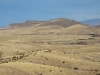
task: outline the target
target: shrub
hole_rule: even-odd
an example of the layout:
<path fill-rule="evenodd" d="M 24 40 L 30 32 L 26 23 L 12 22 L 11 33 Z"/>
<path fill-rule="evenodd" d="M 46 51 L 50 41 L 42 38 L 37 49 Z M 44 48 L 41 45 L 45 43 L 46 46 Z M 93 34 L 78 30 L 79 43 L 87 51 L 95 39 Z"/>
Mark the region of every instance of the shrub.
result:
<path fill-rule="evenodd" d="M 51 69 L 50 72 L 52 71 Z"/>
<path fill-rule="evenodd" d="M 88 43 L 84 42 L 80 41 L 82 42 L 78 42 L 75 44 L 85 45 Z"/>
<path fill-rule="evenodd" d="M 100 73 L 98 74 L 95 75 L 100 75 Z"/>
<path fill-rule="evenodd" d="M 65 63 L 65 61 L 61 62 L 64 63 Z"/>
<path fill-rule="evenodd" d="M 94 70 L 97 71 L 99 70 Z"/>
<path fill-rule="evenodd" d="M 58 67 L 60 67 L 59 65 Z"/>
<path fill-rule="evenodd" d="M 75 67 L 74 70 L 78 70 L 79 69 Z"/>

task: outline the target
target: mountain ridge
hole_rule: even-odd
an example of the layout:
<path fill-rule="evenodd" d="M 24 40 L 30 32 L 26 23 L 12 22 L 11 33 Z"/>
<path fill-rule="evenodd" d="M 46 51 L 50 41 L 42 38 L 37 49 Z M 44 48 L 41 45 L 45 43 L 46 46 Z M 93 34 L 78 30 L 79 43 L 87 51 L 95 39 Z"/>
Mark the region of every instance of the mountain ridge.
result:
<path fill-rule="evenodd" d="M 6 28 L 9 29 L 19 28 L 24 27 L 28 27 L 33 26 L 40 23 L 44 22 L 45 21 L 40 21 L 32 20 L 34 21 L 30 20 L 28 20 L 22 23 L 13 23 L 7 26 Z"/>
<path fill-rule="evenodd" d="M 80 22 L 87 25 L 96 26 L 100 25 L 100 19 L 91 19 L 82 21 Z"/>
<path fill-rule="evenodd" d="M 66 27 L 77 24 L 81 24 L 81 23 L 74 20 L 70 20 L 65 18 L 57 18 L 59 19 L 55 19 L 47 21 L 40 21 L 32 20 L 28 20 L 22 23 L 13 23 L 7 26 L 6 28 L 9 29 L 19 28 L 24 27 L 29 27 L 33 26 L 37 24 L 41 24 L 41 26 L 47 26 L 58 25 L 59 26 Z"/>
<path fill-rule="evenodd" d="M 98 26 L 91 26 L 83 24 L 74 20 L 72 20 L 64 18 L 57 18 L 59 19 L 54 19 L 47 21 L 39 21 L 33 20 L 35 21 L 29 20 L 28 20 L 22 23 L 17 23 L 11 24 L 7 27 L 4 29 L 9 31 L 6 32 L 2 30 L 2 32 L 16 34 L 17 34 L 34 35 L 32 34 L 36 35 L 40 35 L 45 34 L 45 35 L 49 34 L 53 34 L 57 35 L 59 34 L 68 35 L 66 34 L 70 35 L 74 35 L 78 34 L 78 35 L 82 34 L 80 35 L 85 34 L 100 34 L 100 27 Z"/>

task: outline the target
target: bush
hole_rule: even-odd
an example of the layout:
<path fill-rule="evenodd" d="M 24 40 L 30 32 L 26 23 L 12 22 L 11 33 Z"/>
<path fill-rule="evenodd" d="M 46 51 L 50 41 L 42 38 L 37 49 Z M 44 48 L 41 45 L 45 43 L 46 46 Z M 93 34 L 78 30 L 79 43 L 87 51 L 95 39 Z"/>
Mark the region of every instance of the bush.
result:
<path fill-rule="evenodd" d="M 50 72 L 52 71 L 51 69 Z"/>
<path fill-rule="evenodd" d="M 78 70 L 79 69 L 75 67 L 74 70 Z"/>
<path fill-rule="evenodd" d="M 82 42 L 77 42 L 77 44 L 84 45 L 88 44 L 85 42 L 80 41 Z"/>
<path fill-rule="evenodd" d="M 64 63 L 65 63 L 65 61 L 61 62 Z"/>
<path fill-rule="evenodd" d="M 98 74 L 95 75 L 100 75 L 100 73 Z"/>

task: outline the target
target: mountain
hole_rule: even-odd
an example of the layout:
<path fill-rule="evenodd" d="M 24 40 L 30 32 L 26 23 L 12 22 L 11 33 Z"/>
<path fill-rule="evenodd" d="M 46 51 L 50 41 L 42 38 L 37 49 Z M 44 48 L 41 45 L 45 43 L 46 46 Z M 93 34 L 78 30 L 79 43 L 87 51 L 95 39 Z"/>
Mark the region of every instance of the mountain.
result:
<path fill-rule="evenodd" d="M 56 26 L 54 25 L 58 26 L 65 27 L 71 26 L 77 24 L 81 24 L 81 23 L 74 20 L 71 20 L 63 18 L 57 18 L 59 19 L 55 19 L 47 21 L 36 21 L 32 20 L 34 21 L 30 20 L 29 20 L 23 23 L 15 23 L 11 24 L 5 28 L 10 29 L 12 29 L 25 27 L 29 27 L 39 24 L 39 26 Z"/>
<path fill-rule="evenodd" d="M 100 19 L 92 19 L 88 20 L 85 20 L 80 22 L 87 25 L 96 26 L 100 25 Z"/>
<path fill-rule="evenodd" d="M 29 20 L 23 23 L 18 23 L 10 24 L 9 26 L 4 29 L 9 30 L 11 30 L 6 32 L 7 33 L 17 34 L 32 35 L 44 35 L 51 34 L 55 34 L 59 35 L 57 34 L 64 35 L 62 34 L 67 35 L 67 34 L 70 35 L 75 35 L 79 34 L 77 35 L 84 34 L 99 34 L 100 32 L 100 27 L 95 27 L 87 25 L 81 24 L 81 23 L 76 21 L 63 18 L 57 18 L 59 19 L 55 19 L 47 21 L 31 21 Z M 2 33 L 5 33 L 3 30 Z"/>
<path fill-rule="evenodd" d="M 59 18 L 57 19 L 49 20 L 49 21 L 41 25 L 44 26 L 54 26 L 55 25 L 63 27 L 67 27 L 77 24 L 81 24 L 81 23 L 74 20 L 67 19 L 63 18 Z"/>
<path fill-rule="evenodd" d="M 70 35 L 74 35 L 79 34 L 77 35 L 84 34 L 100 34 L 100 26 L 96 26 L 96 27 L 83 24 L 74 20 L 72 20 L 64 18 L 57 18 L 59 19 L 54 19 L 47 21 L 35 21 L 29 20 L 25 22 L 21 23 L 15 23 L 11 24 L 5 28 L 2 32 L 3 33 L 7 33 L 18 34 L 31 35 L 35 34 L 33 35 L 41 35 L 46 34 L 44 35 L 51 34 L 58 34 L 63 35 L 61 34 L 68 35 L 66 34 Z"/>
<path fill-rule="evenodd" d="M 9 29 L 13 29 L 17 28 L 28 27 L 33 26 L 37 24 L 45 22 L 46 21 L 39 21 L 33 20 L 35 21 L 29 20 L 26 21 L 22 23 L 13 23 L 7 26 L 6 28 Z"/>

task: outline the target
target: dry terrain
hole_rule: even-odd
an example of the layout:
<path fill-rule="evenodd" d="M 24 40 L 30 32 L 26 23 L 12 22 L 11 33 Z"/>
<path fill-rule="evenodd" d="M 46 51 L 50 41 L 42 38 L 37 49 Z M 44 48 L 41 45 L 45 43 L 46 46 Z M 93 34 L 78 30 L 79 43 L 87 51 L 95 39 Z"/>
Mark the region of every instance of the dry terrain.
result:
<path fill-rule="evenodd" d="M 48 21 L 27 21 L 23 23 L 18 23 L 9 25 L 8 27 L 1 29 L 0 30 L 0 75 L 100 75 L 100 27 L 94 27 L 82 24 L 73 20 L 66 19 L 60 18 L 62 19 L 56 19 Z"/>

